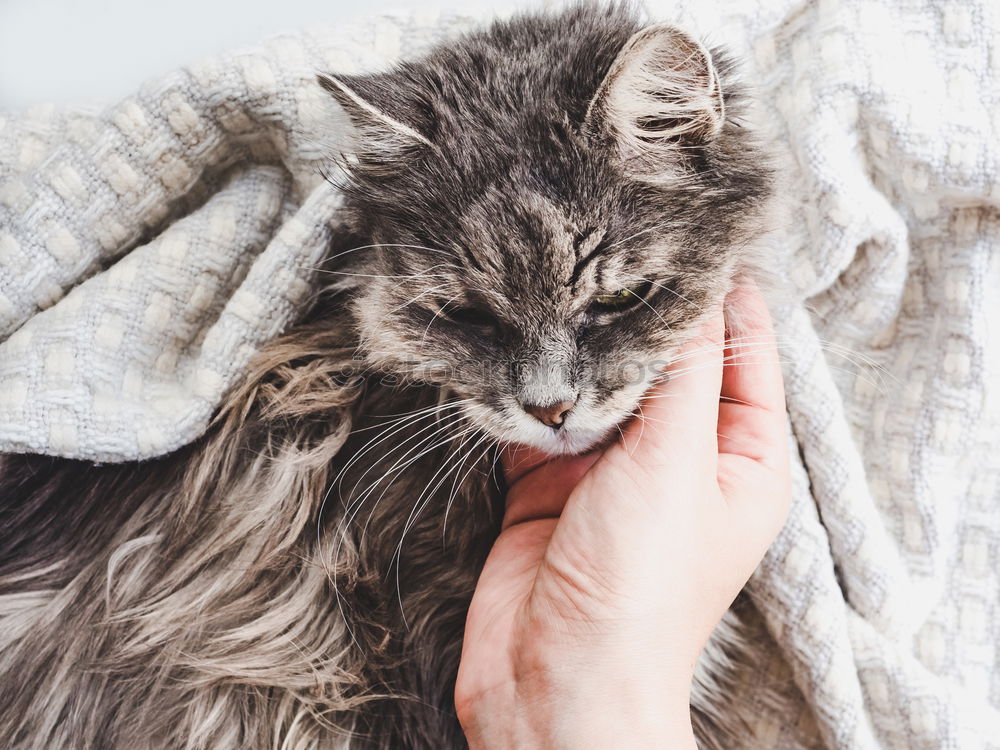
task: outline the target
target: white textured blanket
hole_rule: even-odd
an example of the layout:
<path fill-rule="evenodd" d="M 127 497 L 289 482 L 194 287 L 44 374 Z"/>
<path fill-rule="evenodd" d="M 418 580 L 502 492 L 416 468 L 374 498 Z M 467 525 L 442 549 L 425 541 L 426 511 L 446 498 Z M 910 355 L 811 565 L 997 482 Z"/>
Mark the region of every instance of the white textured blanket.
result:
<path fill-rule="evenodd" d="M 781 258 L 798 296 L 779 316 L 791 422 L 801 458 L 795 468 L 796 500 L 790 520 L 752 582 L 749 592 L 760 613 L 767 667 L 749 678 L 734 702 L 750 715 L 770 748 L 1000 748 L 1000 330 L 1000 185 L 1000 8 L 987 1 L 823 0 L 816 2 L 690 1 L 652 4 L 654 17 L 671 18 L 742 54 L 761 101 L 760 118 L 787 157 L 793 220 L 779 231 Z M 159 455 L 195 439 L 258 345 L 286 325 L 302 301 L 336 215 L 337 197 L 318 175 L 329 134 L 342 124 L 312 80 L 315 70 L 357 70 L 409 53 L 469 22 L 429 16 L 382 19 L 362 28 L 280 38 L 261 48 L 185 68 L 97 115 L 42 109 L 0 121 L 0 449 L 115 461 Z M 776 703 L 759 699 L 765 686 L 783 697 Z"/>

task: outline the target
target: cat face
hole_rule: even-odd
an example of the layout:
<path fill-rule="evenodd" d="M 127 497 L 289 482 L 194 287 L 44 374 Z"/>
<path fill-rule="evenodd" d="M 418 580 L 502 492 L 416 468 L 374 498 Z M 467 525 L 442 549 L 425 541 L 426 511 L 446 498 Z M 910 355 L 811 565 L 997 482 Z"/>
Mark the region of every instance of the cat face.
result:
<path fill-rule="evenodd" d="M 584 452 L 615 432 L 675 350 L 691 335 L 704 313 L 725 295 L 740 264 L 740 249 L 756 232 L 768 182 L 752 144 L 725 112 L 733 105 L 716 62 L 700 44 L 670 25 L 641 28 L 623 9 L 599 10 L 589 7 L 542 19 L 517 20 L 465 38 L 383 75 L 319 79 L 351 116 L 359 136 L 344 186 L 353 229 L 372 240 L 353 269 L 364 269 L 352 302 L 365 356 L 374 367 L 449 387 L 474 425 L 501 440 L 533 445 L 554 454 Z"/>

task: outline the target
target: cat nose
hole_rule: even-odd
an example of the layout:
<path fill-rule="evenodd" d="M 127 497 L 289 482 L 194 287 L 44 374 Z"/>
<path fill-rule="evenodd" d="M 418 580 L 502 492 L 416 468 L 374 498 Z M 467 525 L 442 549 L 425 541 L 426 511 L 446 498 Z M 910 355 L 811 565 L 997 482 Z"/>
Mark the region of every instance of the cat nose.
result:
<path fill-rule="evenodd" d="M 575 405 L 576 401 L 561 401 L 546 405 L 531 405 L 527 404 L 523 405 L 523 409 L 529 414 L 533 416 L 545 425 L 554 429 L 559 429 L 562 425 L 567 415 Z"/>

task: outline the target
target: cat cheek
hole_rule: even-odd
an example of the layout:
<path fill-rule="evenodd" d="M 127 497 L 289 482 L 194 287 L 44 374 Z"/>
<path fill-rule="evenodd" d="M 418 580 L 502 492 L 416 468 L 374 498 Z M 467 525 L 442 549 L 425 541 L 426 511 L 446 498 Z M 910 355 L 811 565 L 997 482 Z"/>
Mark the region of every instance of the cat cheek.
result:
<path fill-rule="evenodd" d="M 651 384 L 660 374 L 660 368 L 665 364 L 665 360 L 649 357 L 637 358 L 620 363 L 609 369 L 604 378 L 594 381 L 592 386 L 595 417 L 605 420 L 610 420 L 610 428 L 624 420 L 635 410 L 641 398 Z"/>

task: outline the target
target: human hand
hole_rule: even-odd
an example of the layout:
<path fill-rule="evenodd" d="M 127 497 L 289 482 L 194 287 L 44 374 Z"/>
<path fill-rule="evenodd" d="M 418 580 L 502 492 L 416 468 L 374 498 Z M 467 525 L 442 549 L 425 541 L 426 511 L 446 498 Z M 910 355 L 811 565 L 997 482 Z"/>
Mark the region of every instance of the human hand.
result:
<path fill-rule="evenodd" d="M 669 379 L 653 387 L 620 441 L 597 453 L 552 459 L 528 449 L 516 449 L 503 456 L 509 487 L 502 530 L 485 564 L 469 609 L 455 696 L 458 716 L 472 748 L 694 747 L 689 710 L 689 691 L 695 664 L 712 631 L 759 562 L 783 524 L 791 500 L 782 381 L 767 307 L 754 286 L 742 285 L 727 300 L 725 319 L 720 308 L 674 360 Z M 739 312 L 740 338 L 726 341 L 724 330 L 734 331 L 732 311 Z"/>

